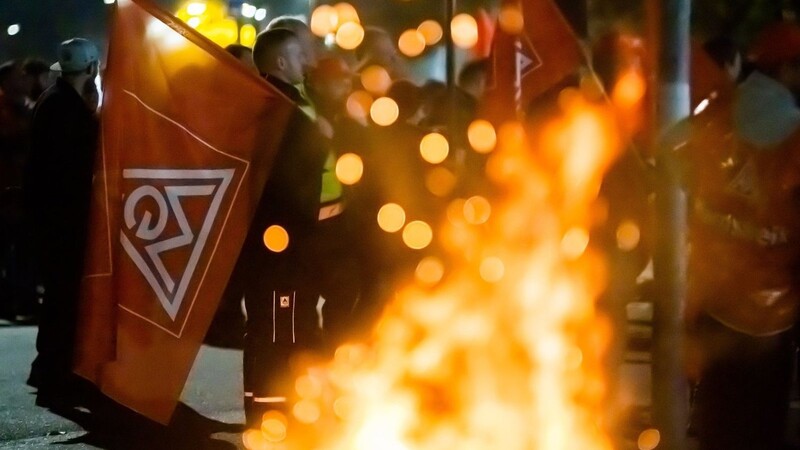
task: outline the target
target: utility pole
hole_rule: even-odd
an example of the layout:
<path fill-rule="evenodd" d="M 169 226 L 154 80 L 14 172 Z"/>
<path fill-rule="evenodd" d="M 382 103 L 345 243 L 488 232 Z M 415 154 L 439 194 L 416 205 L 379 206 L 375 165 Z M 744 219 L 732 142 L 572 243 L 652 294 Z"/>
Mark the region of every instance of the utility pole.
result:
<path fill-rule="evenodd" d="M 690 115 L 689 63 L 690 57 L 690 0 L 650 0 L 649 5 L 649 26 L 654 28 L 650 36 L 656 38 L 654 48 L 657 54 L 656 91 L 656 140 L 657 145 L 656 204 L 657 233 L 654 260 L 654 272 L 656 287 L 656 298 L 654 302 L 653 373 L 653 414 L 655 425 L 661 435 L 661 450 L 684 450 L 686 446 L 686 431 L 688 423 L 688 390 L 683 360 L 684 332 L 683 312 L 685 303 L 687 259 L 687 215 L 686 196 L 679 184 L 678 168 L 666 139 L 675 125 Z"/>

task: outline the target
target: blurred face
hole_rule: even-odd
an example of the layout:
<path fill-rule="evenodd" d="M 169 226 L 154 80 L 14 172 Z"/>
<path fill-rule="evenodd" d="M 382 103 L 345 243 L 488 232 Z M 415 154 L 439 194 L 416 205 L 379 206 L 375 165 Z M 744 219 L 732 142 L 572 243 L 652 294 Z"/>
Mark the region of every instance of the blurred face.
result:
<path fill-rule="evenodd" d="M 299 84 L 303 82 L 306 71 L 308 68 L 308 59 L 304 50 L 299 40 L 295 39 L 291 39 L 286 42 L 279 58 L 279 67 L 283 76 L 285 81 L 291 84 Z"/>

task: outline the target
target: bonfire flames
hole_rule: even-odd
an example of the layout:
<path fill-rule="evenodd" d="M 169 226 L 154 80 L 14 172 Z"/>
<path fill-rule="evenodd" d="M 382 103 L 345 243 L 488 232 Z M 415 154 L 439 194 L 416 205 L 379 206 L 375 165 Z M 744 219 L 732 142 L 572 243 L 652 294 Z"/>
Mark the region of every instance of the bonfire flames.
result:
<path fill-rule="evenodd" d="M 350 344 L 339 348 L 333 362 L 306 370 L 297 379 L 292 418 L 276 412 L 265 414 L 262 430 L 249 430 L 243 437 L 249 449 L 391 450 L 494 449 L 513 450 L 612 449 L 603 404 L 607 394 L 603 371 L 603 356 L 611 338 L 611 324 L 597 312 L 595 302 L 606 283 L 602 256 L 590 246 L 590 230 L 603 220 L 603 208 L 596 205 L 602 176 L 620 148 L 608 112 L 573 88 L 561 92 L 558 115 L 532 127 L 516 122 L 507 123 L 498 130 L 496 144 L 486 163 L 487 175 L 500 193 L 490 200 L 480 197 L 452 202 L 446 221 L 433 235 L 454 253 L 447 263 L 427 257 L 417 269 L 418 282 L 400 292 L 386 310 L 368 344 Z"/>

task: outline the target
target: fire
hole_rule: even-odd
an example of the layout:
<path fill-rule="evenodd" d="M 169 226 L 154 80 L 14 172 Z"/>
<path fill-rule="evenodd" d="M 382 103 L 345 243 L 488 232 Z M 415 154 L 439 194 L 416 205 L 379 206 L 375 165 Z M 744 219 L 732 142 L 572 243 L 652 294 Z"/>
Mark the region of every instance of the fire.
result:
<path fill-rule="evenodd" d="M 604 414 L 603 355 L 611 336 L 611 325 L 596 312 L 595 300 L 604 286 L 604 270 L 601 258 L 591 245 L 592 210 L 604 171 L 616 155 L 618 147 L 609 113 L 571 90 L 562 97 L 560 115 L 533 128 L 515 122 L 500 129 L 486 169 L 502 195 L 456 200 L 448 210 L 447 219 L 432 235 L 456 250 L 446 262 L 428 258 L 417 267 L 418 282 L 399 292 L 378 323 L 370 343 L 344 345 L 323 369 L 311 369 L 297 380 L 298 392 L 304 393 L 294 407 L 299 424 L 291 424 L 284 448 L 313 448 L 329 450 L 382 450 L 501 449 L 508 450 L 611 449 Z"/>

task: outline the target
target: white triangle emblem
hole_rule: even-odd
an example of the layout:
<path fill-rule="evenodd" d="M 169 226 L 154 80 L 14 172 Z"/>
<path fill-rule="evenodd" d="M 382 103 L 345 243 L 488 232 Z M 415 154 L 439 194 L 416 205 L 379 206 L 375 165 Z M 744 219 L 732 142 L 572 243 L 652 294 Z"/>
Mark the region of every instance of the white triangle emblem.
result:
<path fill-rule="evenodd" d="M 143 180 L 142 184 L 131 192 L 125 200 L 123 222 L 120 238 L 123 248 L 147 281 L 164 310 L 174 322 L 177 316 L 219 210 L 220 206 L 234 174 L 235 169 L 196 170 L 141 169 L 124 169 L 123 179 Z M 198 229 L 193 229 L 185 210 L 183 200 L 189 197 L 210 197 L 209 206 Z M 174 263 L 168 268 L 164 258 L 173 250 L 180 249 L 191 245 L 186 262 L 177 270 Z M 177 225 L 177 233 L 162 237 L 170 221 Z M 148 207 L 156 209 L 151 212 Z M 141 217 L 136 216 L 141 211 Z"/>

